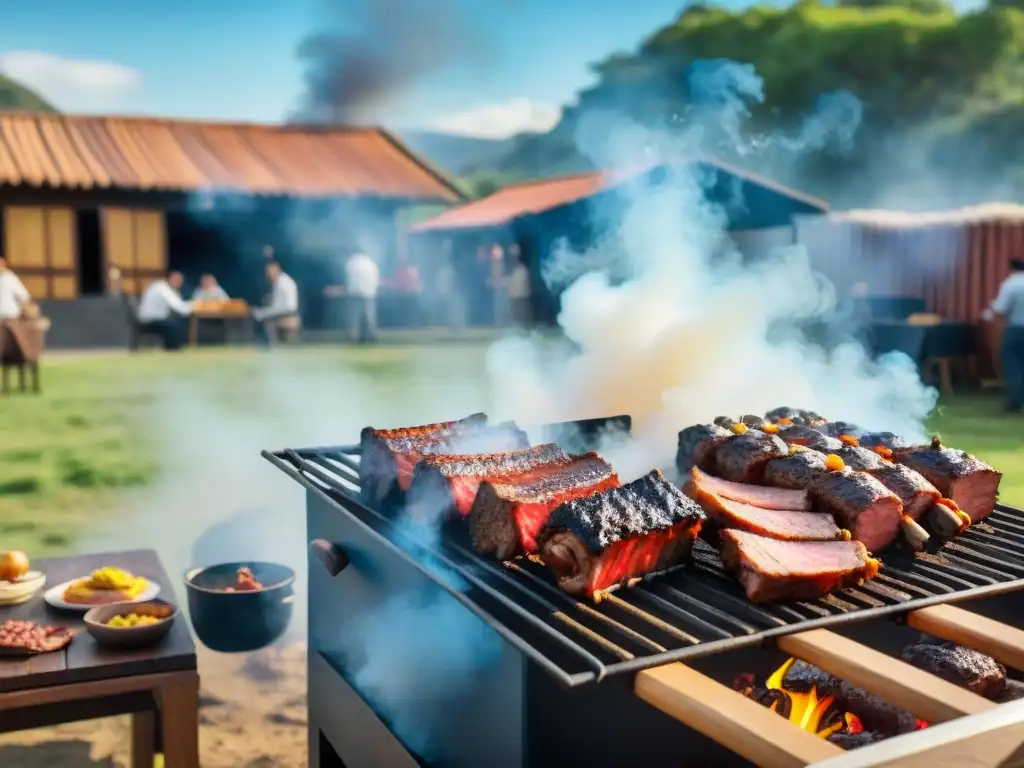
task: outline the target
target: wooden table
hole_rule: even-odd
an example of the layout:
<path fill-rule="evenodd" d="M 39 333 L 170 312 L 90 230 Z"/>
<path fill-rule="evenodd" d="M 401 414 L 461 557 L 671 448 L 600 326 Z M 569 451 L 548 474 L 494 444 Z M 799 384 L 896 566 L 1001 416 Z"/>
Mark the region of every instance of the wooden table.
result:
<path fill-rule="evenodd" d="M 243 338 L 247 343 L 251 343 L 254 333 L 253 319 L 248 303 L 243 300 L 209 301 L 192 301 L 192 310 L 189 316 L 189 346 L 198 346 L 198 329 L 201 321 L 221 321 L 228 325 L 237 323 L 241 328 Z"/>
<path fill-rule="evenodd" d="M 198 704 L 199 682 L 195 649 L 184 611 L 177 619 L 169 634 L 160 644 L 149 649 L 113 652 L 100 649 L 84 630 L 81 615 L 54 611 L 43 602 L 41 594 L 18 606 L 0 606 L 0 620 L 25 619 L 59 625 L 82 628 L 65 650 L 24 659 L 0 658 L 0 733 L 50 726 L 56 724 L 128 714 L 132 716 L 131 768 L 152 768 L 155 749 L 157 717 L 162 730 L 165 768 L 199 768 L 198 747 Z M 48 587 L 82 576 L 103 565 L 113 565 L 159 583 L 162 597 L 180 606 L 155 551 L 139 551 L 35 560 L 31 566 L 46 573 Z"/>

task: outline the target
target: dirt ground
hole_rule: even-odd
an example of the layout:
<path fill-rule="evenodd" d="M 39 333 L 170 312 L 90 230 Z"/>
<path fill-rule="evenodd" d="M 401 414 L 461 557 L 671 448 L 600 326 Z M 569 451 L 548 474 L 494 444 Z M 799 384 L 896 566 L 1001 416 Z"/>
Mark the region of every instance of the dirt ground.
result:
<path fill-rule="evenodd" d="M 200 747 L 202 768 L 305 768 L 307 750 L 306 671 L 304 646 L 298 645 L 282 649 L 270 649 L 243 656 L 223 655 L 199 649 L 199 667 L 202 684 L 200 706 Z M 110 718 L 0 736 L 0 765 L 21 768 L 128 768 L 129 740 L 129 718 Z"/>

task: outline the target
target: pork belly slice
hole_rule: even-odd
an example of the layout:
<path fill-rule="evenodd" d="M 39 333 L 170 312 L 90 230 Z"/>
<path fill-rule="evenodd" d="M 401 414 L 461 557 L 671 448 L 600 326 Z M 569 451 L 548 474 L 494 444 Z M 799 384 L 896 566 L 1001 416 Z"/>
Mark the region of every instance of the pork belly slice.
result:
<path fill-rule="evenodd" d="M 827 472 L 824 454 L 798 445 L 790 446 L 789 455 L 771 460 L 765 466 L 763 481 L 767 485 L 779 488 L 798 490 L 806 489 L 818 476 Z"/>
<path fill-rule="evenodd" d="M 813 541 L 844 540 L 844 532 L 839 529 L 831 515 L 797 510 L 769 510 L 725 498 L 701 486 L 701 481 L 692 477 L 684 489 L 685 493 L 700 504 L 708 518 L 702 529 L 702 536 L 714 546 L 720 545 L 720 534 L 723 529 L 737 529 L 776 539 L 792 541 Z"/>
<path fill-rule="evenodd" d="M 930 509 L 934 506 L 941 496 L 938 490 L 921 475 L 906 466 L 888 462 L 883 462 L 878 468 L 867 471 L 887 488 L 899 497 L 903 506 L 903 513 L 914 521 L 918 521 Z"/>
<path fill-rule="evenodd" d="M 847 470 L 830 472 L 817 478 L 807 490 L 815 510 L 831 513 L 841 527 L 847 530 L 871 552 L 881 551 L 895 540 L 900 530 L 902 514 L 902 504 L 898 496 L 869 474 Z"/>
<path fill-rule="evenodd" d="M 536 553 L 537 547 L 536 538 L 553 509 L 562 503 L 620 486 L 620 481 L 610 464 L 596 453 L 592 453 L 568 457 L 545 466 L 543 474 L 534 473 L 525 480 L 516 479 L 506 482 L 485 480 L 481 483 L 469 513 L 470 532 L 476 549 L 483 554 L 489 554 L 505 561 L 519 555 Z"/>
<path fill-rule="evenodd" d="M 567 459 L 566 455 L 556 444 L 551 443 L 514 451 L 481 454 L 427 455 L 416 466 L 406 499 L 406 512 L 420 522 L 432 522 L 458 516 L 466 517 L 473 505 L 479 486 L 483 480 L 528 482 Z"/>
<path fill-rule="evenodd" d="M 561 504 L 551 513 L 538 538 L 540 555 L 546 565 L 555 573 L 559 587 L 572 595 L 591 596 L 632 579 L 684 564 L 689 559 L 693 543 L 706 518 L 699 505 L 666 480 L 658 469 L 623 486 Z"/>
<path fill-rule="evenodd" d="M 796 445 L 825 453 L 830 453 L 841 448 L 844 444 L 837 438 L 823 434 L 820 430 L 806 424 L 794 425 L 780 429 L 779 436 L 787 445 Z"/>
<path fill-rule="evenodd" d="M 893 455 L 894 460 L 918 472 L 945 497 L 949 498 L 976 523 L 982 521 L 992 513 L 998 496 L 998 490 L 1002 475 L 985 462 L 965 452 L 944 447 L 938 437 L 934 437 L 930 444 L 894 450 Z"/>
<path fill-rule="evenodd" d="M 871 557 L 863 543 L 856 541 L 782 541 L 738 530 L 724 530 L 721 534 L 722 545 L 720 553 L 725 568 L 741 583 L 749 600 L 754 603 L 813 600 L 874 577 L 879 571 L 879 562 Z"/>
<path fill-rule="evenodd" d="M 705 490 L 726 499 L 742 502 L 762 509 L 808 511 L 812 508 L 807 490 L 795 490 L 760 486 L 726 481 L 708 474 L 695 467 L 691 471 L 690 482 L 697 484 Z"/>
<path fill-rule="evenodd" d="M 726 480 L 742 483 L 757 483 L 761 481 L 765 466 L 770 460 L 788 455 L 788 447 L 778 436 L 752 429 L 748 431 L 735 435 L 722 443 L 715 453 L 715 463 L 716 473 Z"/>
<path fill-rule="evenodd" d="M 919 642 L 909 644 L 901 651 L 901 660 L 988 699 L 997 700 L 1003 693 L 1006 683 L 1006 668 L 991 657 L 968 648 L 925 635 Z"/>
<path fill-rule="evenodd" d="M 697 466 L 709 472 L 715 472 L 715 454 L 719 447 L 735 435 L 727 428 L 714 424 L 701 424 L 688 427 L 679 432 L 676 460 L 676 466 L 683 477 L 687 476 L 693 466 Z"/>

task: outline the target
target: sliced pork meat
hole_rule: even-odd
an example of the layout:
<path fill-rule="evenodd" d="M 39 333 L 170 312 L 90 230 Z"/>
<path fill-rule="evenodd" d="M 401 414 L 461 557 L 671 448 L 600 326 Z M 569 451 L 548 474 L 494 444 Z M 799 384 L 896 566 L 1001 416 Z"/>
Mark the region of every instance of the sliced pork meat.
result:
<path fill-rule="evenodd" d="M 870 475 L 845 469 L 821 475 L 807 488 L 812 504 L 816 510 L 830 512 L 841 527 L 851 532 L 854 539 L 863 543 L 870 552 L 881 551 L 895 540 L 900 530 L 902 514 L 902 504 L 899 497 Z"/>
<path fill-rule="evenodd" d="M 942 445 L 940 440 L 936 435 L 929 445 L 913 446 L 893 451 L 894 460 L 915 470 L 927 480 L 945 497 L 950 499 L 976 523 L 982 521 L 992 513 L 997 499 L 1001 474 L 985 462 L 963 451 L 951 449 Z"/>
<path fill-rule="evenodd" d="M 415 467 L 413 479 L 406 497 L 406 512 L 415 520 L 426 522 L 443 520 L 457 514 L 464 517 L 469 513 L 481 482 L 488 480 L 500 482 L 526 482 L 558 468 L 568 457 L 556 444 L 545 444 L 537 447 L 514 451 L 481 454 L 424 456 Z"/>
<path fill-rule="evenodd" d="M 899 497 L 903 506 L 903 513 L 915 521 L 919 521 L 926 512 L 934 506 L 941 496 L 937 489 L 918 473 L 903 465 L 882 461 L 878 467 L 866 471 Z"/>
<path fill-rule="evenodd" d="M 695 467 L 691 469 L 691 481 L 702 488 L 723 498 L 740 502 L 763 509 L 808 511 L 812 508 L 807 491 L 767 487 L 733 482 L 714 477 Z"/>
<path fill-rule="evenodd" d="M 666 480 L 659 471 L 655 470 L 637 480 L 617 488 L 563 503 L 552 512 L 538 538 L 540 555 L 545 564 L 554 571 L 559 586 L 571 595 L 591 596 L 629 580 L 684 564 L 690 557 L 693 543 L 706 518 L 699 505 Z"/>
<path fill-rule="evenodd" d="M 908 645 L 900 652 L 903 661 L 986 698 L 995 700 L 1003 693 L 1006 682 L 1006 668 L 990 657 L 960 645 L 927 637 L 918 642 Z"/>
<path fill-rule="evenodd" d="M 824 453 L 830 453 L 843 447 L 843 443 L 836 438 L 824 434 L 816 428 L 805 424 L 801 425 L 794 424 L 780 430 L 779 437 L 786 443 L 790 445 L 797 445 Z"/>
<path fill-rule="evenodd" d="M 389 429 L 364 428 L 361 434 L 360 486 L 365 499 L 377 504 L 391 495 L 395 489 L 408 490 L 415 466 L 424 455 L 517 450 L 529 447 L 528 436 L 512 423 L 488 425 L 486 414 L 475 414 L 462 420 L 412 427 Z"/>
<path fill-rule="evenodd" d="M 722 546 L 720 552 L 724 566 L 742 585 L 749 600 L 754 603 L 813 600 L 874 577 L 879 571 L 879 562 L 871 557 L 863 544 L 857 541 L 783 541 L 736 530 L 723 530 L 721 534 Z"/>
<path fill-rule="evenodd" d="M 525 481 L 513 479 L 509 482 L 484 480 L 480 485 L 469 513 L 470 530 L 475 547 L 480 552 L 506 561 L 518 555 L 531 554 L 537 551 L 536 538 L 554 508 L 567 501 L 601 492 L 621 485 L 619 479 L 609 463 L 594 452 L 559 460 L 544 468 L 543 473 L 532 473 Z"/>
<path fill-rule="evenodd" d="M 841 458 L 847 468 L 857 471 L 870 471 L 881 468 L 888 463 L 878 453 L 862 447 L 850 445 L 844 445 L 840 448 L 831 452 Z"/>
<path fill-rule="evenodd" d="M 701 480 L 692 476 L 684 489 L 686 494 L 698 502 L 704 510 L 708 518 L 702 530 L 702 536 L 714 546 L 720 545 L 720 532 L 724 529 L 737 529 L 776 539 L 791 541 L 815 541 L 842 540 L 844 536 L 831 515 L 797 510 L 768 510 L 725 498 L 702 486 Z"/>
<path fill-rule="evenodd" d="M 789 455 L 771 460 L 765 466 L 763 481 L 768 485 L 780 488 L 803 490 L 807 488 L 815 478 L 828 471 L 825 462 L 825 454 L 795 445 L 790 447 Z"/>
<path fill-rule="evenodd" d="M 754 430 L 748 430 L 734 436 L 719 446 L 715 454 L 717 474 L 726 480 L 742 483 L 759 483 L 762 479 L 765 465 L 772 459 L 788 455 L 788 449 L 785 443 L 777 436 Z"/>
<path fill-rule="evenodd" d="M 687 476 L 694 465 L 710 472 L 715 472 L 715 453 L 722 444 L 734 436 L 733 432 L 726 428 L 715 424 L 689 426 L 678 434 L 678 445 L 676 459 L 676 465 L 682 476 Z"/>

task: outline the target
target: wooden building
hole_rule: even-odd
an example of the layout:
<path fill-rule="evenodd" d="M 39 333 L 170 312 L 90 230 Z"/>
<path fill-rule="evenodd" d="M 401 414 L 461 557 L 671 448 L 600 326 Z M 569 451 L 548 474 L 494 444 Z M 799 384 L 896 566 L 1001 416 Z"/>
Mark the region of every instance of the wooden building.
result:
<path fill-rule="evenodd" d="M 736 245 L 746 254 L 757 255 L 777 246 L 795 243 L 794 216 L 819 215 L 829 210 L 826 203 L 712 159 L 700 157 L 690 159 L 658 162 L 625 171 L 601 171 L 510 185 L 485 198 L 454 207 L 412 228 L 426 251 L 449 250 L 459 263 L 459 272 L 473 272 L 472 255 L 492 243 L 516 244 L 533 277 L 534 309 L 540 319 L 551 320 L 557 312 L 558 300 L 541 278 L 541 263 L 562 239 L 579 252 L 614 235 L 633 203 L 661 185 L 676 184 L 675 173 L 686 172 L 699 189 L 704 202 L 714 205 L 728 217 L 725 226 Z M 483 314 L 477 311 L 475 320 L 480 321 Z"/>
<path fill-rule="evenodd" d="M 126 334 L 125 316 L 108 292 L 107 275 L 113 266 L 121 272 L 123 290 L 136 294 L 178 261 L 195 264 L 195 254 L 173 252 L 169 221 L 189 219 L 197 208 L 213 209 L 219 199 L 246 200 L 250 221 L 235 225 L 244 232 L 283 205 L 300 201 L 347 210 L 346 228 L 371 230 L 380 250 L 375 255 L 387 266 L 400 245 L 396 217 L 409 204 L 460 202 L 461 194 L 444 178 L 383 130 L 372 128 L 281 126 L 198 122 L 144 118 L 5 113 L 0 118 L 0 247 L 27 287 L 53 321 L 51 343 L 55 346 L 99 346 L 121 343 Z M 217 271 L 215 264 L 202 264 L 202 270 Z"/>

